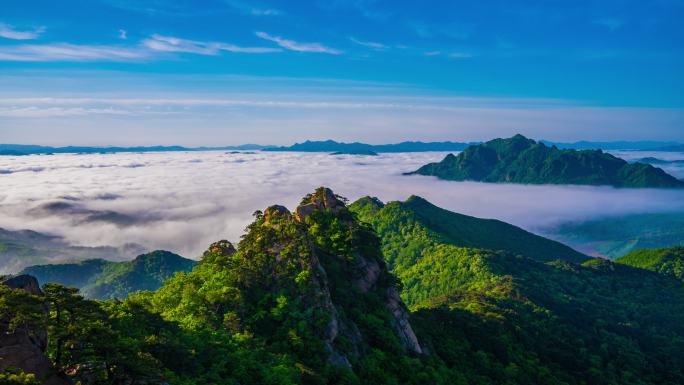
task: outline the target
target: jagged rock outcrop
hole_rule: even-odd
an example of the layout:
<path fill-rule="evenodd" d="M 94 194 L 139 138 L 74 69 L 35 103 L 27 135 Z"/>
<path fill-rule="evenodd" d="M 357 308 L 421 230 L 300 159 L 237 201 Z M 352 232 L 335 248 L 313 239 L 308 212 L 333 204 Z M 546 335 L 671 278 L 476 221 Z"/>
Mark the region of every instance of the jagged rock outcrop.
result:
<path fill-rule="evenodd" d="M 361 294 L 376 290 L 384 290 L 386 308 L 392 314 L 392 326 L 404 347 L 410 352 L 419 354 L 423 353 L 417 338 L 409 322 L 409 314 L 395 287 L 387 289 L 380 288 L 378 284 L 383 275 L 389 274 L 384 260 L 370 257 L 356 251 L 353 256 L 353 260 L 348 267 L 351 278 L 351 285 Z M 335 364 L 349 366 L 349 359 L 334 348 L 336 338 L 341 335 L 354 347 L 353 354 L 359 354 L 361 350 L 360 345 L 363 339 L 358 327 L 352 322 L 340 316 L 341 312 L 334 303 L 327 284 L 326 274 L 324 264 L 314 252 L 312 262 L 316 269 L 321 272 L 319 284 L 322 290 L 323 305 L 330 310 L 332 316 L 324 338 L 330 353 L 330 361 Z M 314 193 L 307 196 L 295 210 L 295 219 L 300 222 L 304 222 L 307 217 L 320 210 L 338 214 L 347 209 L 344 201 L 337 196 L 329 188 L 319 188 Z M 354 226 L 355 219 L 351 217 L 340 218 L 349 224 Z"/>
<path fill-rule="evenodd" d="M 380 248 L 380 241 L 372 228 L 360 222 L 346 206 L 345 201 L 326 188 L 319 188 L 314 193 L 307 195 L 293 212 L 277 204 L 255 213 L 255 220 L 247 228 L 237 250 L 224 241 L 213 244 L 194 273 L 216 278 L 212 285 L 227 289 L 206 299 L 212 310 L 206 315 L 212 326 L 251 334 L 267 344 L 276 341 L 278 350 L 290 345 L 294 355 L 300 354 L 312 368 L 332 365 L 353 370 L 375 352 L 390 349 L 396 353 L 403 346 L 407 353 L 422 354 L 422 350 L 409 322 L 408 313 L 395 291 L 389 290 L 397 284 L 396 278 L 389 273 Z"/>
<path fill-rule="evenodd" d="M 276 216 L 290 216 L 291 214 L 289 210 L 285 207 L 280 205 L 273 205 L 264 210 L 264 217 L 265 221 L 270 222 L 270 219 Z"/>
<path fill-rule="evenodd" d="M 409 312 L 400 297 L 397 289 L 395 287 L 388 289 L 388 299 L 386 303 L 386 306 L 393 316 L 392 325 L 395 331 L 406 348 L 410 351 L 419 354 L 424 352 L 409 322 Z"/>
<path fill-rule="evenodd" d="M 374 287 L 378 279 L 383 272 L 386 272 L 386 266 L 381 262 L 374 260 L 369 260 L 360 255 L 356 255 L 356 264 L 355 269 L 360 273 L 358 278 L 355 279 L 353 283 L 356 288 L 362 293 L 366 293 Z"/>
<path fill-rule="evenodd" d="M 0 283 L 6 286 L 15 289 L 21 289 L 31 294 L 36 295 L 41 295 L 43 294 L 37 279 L 34 277 L 26 274 L 22 274 L 5 279 Z"/>
<path fill-rule="evenodd" d="M 236 253 L 236 249 L 232 243 L 226 240 L 221 240 L 216 242 L 215 242 L 210 245 L 207 251 L 205 251 L 204 255 L 212 254 L 224 257 L 230 256 Z"/>
<path fill-rule="evenodd" d="M 295 217 L 298 221 L 302 222 L 311 214 L 318 210 L 330 210 L 335 213 L 339 211 L 340 209 L 345 208 L 345 203 L 339 199 L 329 188 L 319 188 L 316 192 L 307 196 L 302 203 L 295 210 Z"/>
<path fill-rule="evenodd" d="M 18 327 L 11 330 L 9 320 L 5 315 L 0 321 L 0 372 L 9 368 L 18 368 L 25 372 L 34 374 L 43 385 L 68 385 L 69 381 L 58 376 L 51 363 L 45 354 L 48 342 L 47 331 L 43 329 L 38 329 Z M 18 290 L 22 290 L 32 295 L 39 296 L 43 294 L 36 278 L 29 275 L 20 275 L 3 280 L 0 284 Z"/>

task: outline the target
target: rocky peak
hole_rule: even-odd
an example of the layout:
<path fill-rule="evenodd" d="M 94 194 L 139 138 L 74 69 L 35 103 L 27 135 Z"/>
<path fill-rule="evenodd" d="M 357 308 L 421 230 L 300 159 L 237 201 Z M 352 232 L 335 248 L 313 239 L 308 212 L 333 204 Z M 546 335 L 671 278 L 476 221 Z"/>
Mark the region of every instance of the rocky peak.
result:
<path fill-rule="evenodd" d="M 291 216 L 291 212 L 285 207 L 280 205 L 272 205 L 264 210 L 264 218 L 265 222 L 271 222 L 272 219 L 280 217 L 288 218 Z"/>
<path fill-rule="evenodd" d="M 71 383 L 58 375 L 53 368 L 52 364 L 45 354 L 48 343 L 47 330 L 34 327 L 19 327 L 13 330 L 10 329 L 7 314 L 0 318 L 0 372 L 9 368 L 20 368 L 23 372 L 34 374 L 42 385 L 67 385 Z M 19 275 L 2 280 L 0 284 L 15 289 L 25 291 L 31 295 L 42 296 L 43 294 L 36 278 L 30 275 Z"/>
<path fill-rule="evenodd" d="M 409 322 L 409 314 L 394 288 L 395 280 L 388 271 L 373 230 L 360 224 L 347 208 L 344 200 L 328 188 L 322 187 L 306 196 L 292 214 L 284 206 L 270 206 L 256 217 L 255 225 L 248 227 L 249 231 L 243 238 L 237 255 L 241 266 L 239 281 L 246 308 L 241 309 L 249 320 L 249 306 L 258 308 L 265 292 L 275 293 L 293 299 L 291 303 L 300 303 L 303 308 L 290 314 L 316 314 L 316 319 L 328 319 L 327 323 L 314 326 L 316 336 L 326 349 L 328 362 L 337 366 L 352 367 L 358 358 L 368 353 L 374 346 L 368 325 L 358 318 L 362 308 L 374 308 L 378 319 L 387 319 L 387 324 L 375 326 L 393 333 L 408 352 L 421 354 L 422 350 Z M 318 210 L 333 215 L 314 215 Z M 252 321 L 243 321 L 247 325 Z"/>
<path fill-rule="evenodd" d="M 41 295 L 43 294 L 37 279 L 31 275 L 23 274 L 4 279 L 0 284 L 15 289 L 20 289 L 24 290 L 29 293 L 35 295 Z"/>
<path fill-rule="evenodd" d="M 385 298 L 385 307 L 391 314 L 391 326 L 405 348 L 412 353 L 423 354 L 422 349 L 409 322 L 409 314 L 395 287 L 386 288 L 386 279 L 389 274 L 385 263 L 380 254 L 376 255 L 366 255 L 360 251 L 353 253 L 353 262 L 348 265 L 349 282 L 358 294 L 362 295 L 372 292 L 376 292 Z M 328 188 L 320 187 L 313 193 L 306 196 L 300 205 L 295 211 L 295 218 L 300 222 L 317 210 L 329 210 L 336 214 L 346 208 L 345 201 Z M 328 344 L 331 348 L 338 334 L 344 334 L 347 339 L 359 344 L 363 341 L 363 337 L 360 333 L 358 327 L 351 321 L 339 316 L 342 312 L 338 312 L 334 297 L 327 293 L 323 297 L 327 298 L 328 306 L 333 309 L 330 329 L 335 330 L 327 338 Z M 330 273 L 325 273 L 326 257 L 315 258 L 314 264 L 317 268 L 324 272 L 323 277 Z M 344 356 L 331 349 L 331 362 L 349 362 Z M 344 222 L 351 227 L 358 227 L 355 218 Z M 328 292 L 328 284 L 324 283 L 320 286 Z M 372 203 L 383 204 L 376 198 Z"/>
<path fill-rule="evenodd" d="M 215 242 L 210 245 L 207 251 L 205 251 L 204 256 L 211 254 L 219 256 L 224 257 L 230 256 L 236 253 L 236 250 L 232 243 L 226 240 L 222 240 Z"/>
<path fill-rule="evenodd" d="M 319 187 L 315 192 L 306 196 L 295 210 L 295 217 L 298 221 L 302 222 L 315 211 L 322 210 L 330 210 L 334 212 L 337 212 L 346 207 L 344 201 L 334 194 L 331 189 L 324 187 Z"/>

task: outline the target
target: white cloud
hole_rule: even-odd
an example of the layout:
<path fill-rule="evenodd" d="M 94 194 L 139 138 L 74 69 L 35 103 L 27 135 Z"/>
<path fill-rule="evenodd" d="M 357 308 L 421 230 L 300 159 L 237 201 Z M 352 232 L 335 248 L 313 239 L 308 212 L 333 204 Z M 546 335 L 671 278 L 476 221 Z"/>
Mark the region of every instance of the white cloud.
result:
<path fill-rule="evenodd" d="M 118 37 L 123 40 L 127 40 L 127 31 L 123 29 L 119 29 L 118 32 Z"/>
<path fill-rule="evenodd" d="M 149 53 L 136 47 L 132 47 L 105 45 L 80 45 L 64 43 L 52 43 L 54 44 L 32 45 L 4 46 L 0 46 L 0 61 L 41 62 L 58 61 L 86 62 L 91 61 L 137 61 L 145 59 L 149 57 Z"/>
<path fill-rule="evenodd" d="M 442 99 L 438 98 L 409 100 L 384 101 L 302 100 L 289 100 L 285 98 L 261 99 L 233 98 L 95 98 L 60 98 L 44 97 L 42 98 L 0 98 L 0 106 L 40 108 L 65 107 L 115 106 L 140 111 L 154 112 L 153 108 L 177 108 L 182 109 L 192 107 L 236 107 L 274 109 L 329 110 L 385 110 L 408 111 L 435 111 L 453 113 L 463 113 L 493 109 L 492 103 L 507 104 L 509 109 L 514 109 L 515 104 L 522 102 L 543 104 L 549 107 L 558 101 L 529 100 L 525 101 L 516 99 L 506 100 L 482 98 L 466 98 Z"/>
<path fill-rule="evenodd" d="M 279 10 L 271 8 L 252 8 L 250 11 L 252 15 L 259 16 L 273 16 L 282 14 L 283 13 Z"/>
<path fill-rule="evenodd" d="M 319 43 L 303 43 L 270 35 L 267 33 L 259 31 L 255 34 L 262 39 L 274 42 L 281 47 L 293 51 L 304 52 L 323 53 L 337 55 L 342 54 L 343 51 L 325 46 Z"/>
<path fill-rule="evenodd" d="M 219 55 L 222 51 L 238 53 L 250 53 L 254 54 L 278 52 L 282 49 L 269 47 L 243 47 L 227 43 L 213 42 L 203 42 L 155 34 L 141 42 L 140 46 L 108 45 L 82 45 L 65 43 L 37 44 L 32 44 L 12 46 L 0 46 L 0 61 L 39 62 L 61 61 L 76 62 L 105 61 L 139 61 L 159 58 L 159 53 L 191 53 L 201 55 Z M 126 31 L 120 29 L 120 39 L 127 37 Z"/>
<path fill-rule="evenodd" d="M 218 43 L 217 47 L 219 50 L 238 53 L 266 53 L 281 52 L 282 50 L 277 48 L 263 47 L 243 47 L 225 43 Z"/>
<path fill-rule="evenodd" d="M 193 53 L 203 55 L 219 55 L 221 51 L 225 51 L 239 53 L 269 53 L 282 51 L 280 49 L 267 47 L 242 47 L 227 43 L 211 42 L 203 42 L 159 35 L 155 34 L 142 42 L 144 46 L 155 51 Z"/>
<path fill-rule="evenodd" d="M 388 48 L 388 46 L 384 44 L 375 42 L 372 42 L 359 40 L 351 36 L 350 40 L 356 44 L 377 50 L 384 50 Z"/>
<path fill-rule="evenodd" d="M 0 37 L 9 39 L 18 40 L 31 40 L 39 38 L 41 34 L 45 31 L 45 27 L 41 27 L 28 31 L 21 31 L 17 30 L 12 26 L 8 24 L 0 23 Z"/>
<path fill-rule="evenodd" d="M 124 110 L 109 108 L 90 108 L 74 107 L 70 108 L 60 107 L 41 107 L 31 106 L 29 107 L 16 107 L 0 108 L 0 117 L 15 118 L 45 118 L 66 117 L 92 115 L 130 115 L 132 112 Z"/>
<path fill-rule="evenodd" d="M 169 37 L 155 34 L 141 43 L 148 48 L 156 51 L 171 52 L 178 52 L 191 53 L 203 55 L 218 55 L 219 53 L 218 49 L 210 43 L 201 42 L 172 37 Z"/>
<path fill-rule="evenodd" d="M 448 56 L 448 57 L 453 58 L 457 58 L 461 59 L 465 58 L 469 58 L 473 57 L 473 55 L 469 53 L 461 52 L 456 52 L 454 53 L 450 53 Z"/>
<path fill-rule="evenodd" d="M 577 186 L 539 186 L 449 182 L 430 177 L 400 175 L 425 163 L 441 160 L 444 153 L 382 154 L 376 157 L 336 156 L 325 154 L 279 153 L 229 154 L 222 152 L 62 155 L 44 156 L 0 157 L 3 186 L 0 196 L 0 227 L 11 229 L 31 229 L 65 236 L 71 242 L 89 246 L 137 243 L 149 249 L 167 249 L 189 257 L 197 257 L 211 242 L 221 239 L 238 240 L 253 211 L 274 204 L 282 204 L 292 209 L 306 193 L 321 185 L 330 186 L 335 192 L 353 200 L 366 195 L 376 196 L 383 200 L 403 200 L 412 194 L 420 195 L 443 208 L 475 216 L 500 219 L 535 231 L 563 222 L 634 213 L 680 211 L 684 209 L 684 191 Z M 43 210 L 56 202 L 70 202 L 65 210 Z"/>
<path fill-rule="evenodd" d="M 258 7 L 236 0 L 225 0 L 226 4 L 230 6 L 243 13 L 255 16 L 276 16 L 284 14 L 281 10 L 273 8 L 265 7 Z"/>

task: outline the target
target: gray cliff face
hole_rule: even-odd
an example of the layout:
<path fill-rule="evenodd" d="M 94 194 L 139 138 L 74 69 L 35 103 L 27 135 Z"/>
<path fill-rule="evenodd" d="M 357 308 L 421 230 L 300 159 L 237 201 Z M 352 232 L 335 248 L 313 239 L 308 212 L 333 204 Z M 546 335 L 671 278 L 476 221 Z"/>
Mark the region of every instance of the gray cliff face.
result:
<path fill-rule="evenodd" d="M 422 354 L 423 350 L 420 345 L 418 340 L 409 322 L 409 313 L 400 297 L 396 288 L 392 288 L 388 290 L 388 299 L 386 306 L 393 316 L 393 327 L 406 349 L 414 353 Z"/>
<path fill-rule="evenodd" d="M 340 335 L 344 335 L 346 340 L 351 341 L 354 348 L 351 354 L 356 355 L 361 354 L 363 338 L 356 324 L 339 316 L 344 312 L 337 310 L 337 305 L 332 302 L 330 292 L 327 286 L 327 280 L 324 266 L 320 262 L 314 252 L 312 262 L 321 273 L 319 285 L 323 294 L 324 306 L 331 311 L 332 316 L 325 339 L 326 345 L 331 353 L 330 358 L 331 363 L 343 366 L 350 366 L 348 357 L 334 350 L 334 341 Z M 392 327 L 407 351 L 422 355 L 423 351 L 409 321 L 409 314 L 396 289 L 392 288 L 387 290 L 385 306 L 392 316 Z M 381 277 L 389 273 L 384 262 L 369 258 L 359 253 L 355 253 L 353 267 L 351 267 L 353 278 L 350 283 L 361 294 L 376 290 L 380 290 L 377 285 Z M 339 199 L 330 189 L 324 188 L 321 194 L 314 194 L 309 201 L 304 203 L 295 209 L 294 219 L 305 224 L 306 218 L 318 210 L 328 210 L 336 214 L 346 207 L 345 203 Z"/>
<path fill-rule="evenodd" d="M 24 275 L 19 275 L 8 278 L 1 282 L 5 286 L 15 289 L 20 289 L 34 295 L 41 295 L 43 294 L 37 279 L 34 277 L 29 275 L 23 274 Z"/>
<path fill-rule="evenodd" d="M 0 371 L 10 368 L 19 368 L 25 372 L 34 374 L 43 385 L 65 385 L 71 383 L 67 380 L 58 376 L 51 363 L 45 354 L 48 341 L 46 329 L 36 330 L 28 329 L 19 327 L 11 331 L 8 319 L 0 319 Z M 0 284 L 18 290 L 22 290 L 32 295 L 42 296 L 42 292 L 36 278 L 29 275 L 20 275 L 3 280 Z"/>

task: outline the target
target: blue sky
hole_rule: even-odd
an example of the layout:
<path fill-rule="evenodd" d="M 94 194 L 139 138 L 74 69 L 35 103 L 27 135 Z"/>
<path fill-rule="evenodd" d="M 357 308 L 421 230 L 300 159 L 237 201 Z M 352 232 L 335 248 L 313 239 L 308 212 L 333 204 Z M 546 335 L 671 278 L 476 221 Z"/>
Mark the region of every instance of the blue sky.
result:
<path fill-rule="evenodd" d="M 376 143 L 406 140 L 479 140 L 516 133 L 553 140 L 591 140 L 634 139 L 684 140 L 684 0 L 522 1 L 391 1 L 357 0 L 308 1 L 184 0 L 123 0 L 59 1 L 3 0 L 0 15 L 0 142 L 56 144 L 231 144 L 255 142 L 279 144 L 308 139 L 357 140 Z"/>

